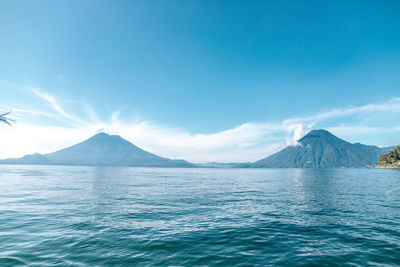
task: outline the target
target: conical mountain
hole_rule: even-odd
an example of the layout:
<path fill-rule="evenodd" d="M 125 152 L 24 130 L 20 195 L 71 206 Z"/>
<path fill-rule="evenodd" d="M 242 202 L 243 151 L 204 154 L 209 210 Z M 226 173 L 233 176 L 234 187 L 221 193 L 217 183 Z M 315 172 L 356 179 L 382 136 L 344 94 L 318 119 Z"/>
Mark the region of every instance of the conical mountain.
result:
<path fill-rule="evenodd" d="M 331 168 L 354 167 L 364 167 L 370 165 L 375 165 L 378 161 L 379 156 L 387 152 L 391 148 L 380 148 L 376 146 L 370 146 L 357 143 L 353 144 L 339 138 L 325 130 L 313 130 L 298 141 L 298 145 L 294 146 L 290 146 L 268 157 L 251 164 L 250 167 L 273 168 Z"/>
<path fill-rule="evenodd" d="M 193 165 L 183 160 L 173 160 L 161 157 L 146 151 L 134 145 L 128 141 L 117 135 L 109 135 L 105 133 L 99 133 L 82 142 L 55 152 L 43 155 L 39 154 L 30 155 L 17 159 L 2 160 L 0 163 L 19 164 L 74 165 L 103 166 L 126 166 L 149 167 L 189 167 Z"/>

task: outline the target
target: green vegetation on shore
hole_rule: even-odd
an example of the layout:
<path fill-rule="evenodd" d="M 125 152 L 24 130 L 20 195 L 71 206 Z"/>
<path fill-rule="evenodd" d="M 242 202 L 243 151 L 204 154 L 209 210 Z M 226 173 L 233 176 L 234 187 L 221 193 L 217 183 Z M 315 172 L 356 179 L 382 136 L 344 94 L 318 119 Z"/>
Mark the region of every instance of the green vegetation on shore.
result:
<path fill-rule="evenodd" d="M 400 146 L 395 147 L 392 151 L 388 153 L 383 155 L 379 158 L 378 167 L 389 168 L 400 168 Z"/>

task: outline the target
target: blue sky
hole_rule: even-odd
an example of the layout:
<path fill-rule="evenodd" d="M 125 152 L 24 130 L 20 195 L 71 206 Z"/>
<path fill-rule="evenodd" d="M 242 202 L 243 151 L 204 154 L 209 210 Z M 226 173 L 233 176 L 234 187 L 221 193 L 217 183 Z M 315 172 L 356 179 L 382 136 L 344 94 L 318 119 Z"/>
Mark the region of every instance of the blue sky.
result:
<path fill-rule="evenodd" d="M 400 3 L 395 1 L 43 1 L 0 1 L 0 85 L 1 111 L 11 110 L 18 123 L 11 129 L 2 129 L 0 135 L 8 140 L 0 157 L 19 156 L 27 153 L 48 152 L 73 143 L 102 129 L 122 135 L 137 145 L 164 156 L 195 161 L 251 161 L 268 155 L 289 144 L 312 128 L 326 128 L 349 141 L 386 146 L 400 144 L 400 87 Z"/>

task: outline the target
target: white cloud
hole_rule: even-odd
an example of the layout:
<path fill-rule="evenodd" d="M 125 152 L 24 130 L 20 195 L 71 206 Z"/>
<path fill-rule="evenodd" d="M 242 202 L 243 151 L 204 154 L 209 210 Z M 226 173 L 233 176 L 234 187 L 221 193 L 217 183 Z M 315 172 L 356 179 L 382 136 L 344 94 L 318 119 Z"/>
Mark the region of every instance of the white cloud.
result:
<path fill-rule="evenodd" d="M 394 98 L 384 103 L 371 104 L 355 107 L 333 109 L 329 111 L 318 113 L 312 116 L 290 118 L 279 122 L 250 122 L 242 124 L 236 127 L 219 132 L 207 134 L 190 133 L 184 129 L 165 126 L 145 121 L 133 122 L 135 123 L 125 121 L 120 118 L 120 111 L 114 112 L 108 122 L 100 121 L 90 105 L 85 105 L 86 114 L 90 121 L 85 121 L 66 112 L 54 96 L 49 95 L 42 90 L 33 89 L 33 92 L 49 105 L 58 117 L 75 122 L 81 122 L 72 127 L 59 127 L 40 125 L 35 125 L 19 122 L 13 127 L 2 127 L 0 134 L 0 158 L 17 157 L 36 152 L 47 153 L 72 145 L 89 137 L 100 131 L 104 131 L 111 134 L 117 134 L 146 150 L 164 157 L 184 159 L 193 162 L 207 162 L 211 161 L 228 162 L 243 162 L 254 161 L 265 157 L 281 149 L 287 145 L 298 145 L 297 141 L 310 131 L 318 123 L 334 118 L 358 114 L 375 113 L 400 112 L 400 98 Z M 338 135 L 343 136 L 376 134 L 382 128 L 370 126 L 332 125 L 327 129 Z M 37 115 L 48 116 L 47 112 L 37 111 Z M 23 117 L 25 110 L 20 110 L 19 115 Z"/>
<path fill-rule="evenodd" d="M 2 149 L 0 152 L 0 158 L 19 157 L 28 154 L 32 154 L 37 152 L 44 153 L 52 152 L 83 140 L 85 138 L 89 137 L 88 133 L 79 129 L 59 127 L 33 125 L 21 123 L 17 123 L 12 127 L 2 127 L 0 134 L 0 146 Z"/>
<path fill-rule="evenodd" d="M 314 124 L 312 123 L 308 125 L 298 124 L 296 124 L 288 126 L 288 127 L 292 132 L 293 130 L 293 135 L 291 138 L 287 137 L 285 137 L 287 147 L 288 146 L 295 146 L 299 144 L 298 140 L 302 138 L 304 136 L 309 132 L 310 132 Z"/>
<path fill-rule="evenodd" d="M 183 130 L 160 126 L 146 122 L 130 124 L 115 122 L 111 124 L 96 124 L 75 128 L 42 126 L 19 123 L 12 127 L 5 127 L 0 134 L 0 147 L 4 148 L 0 152 L 0 158 L 17 157 L 38 152 L 47 153 L 72 145 L 83 140 L 100 131 L 104 131 L 110 134 L 118 134 L 142 148 L 158 155 L 171 158 L 182 158 L 194 162 L 217 161 L 223 162 L 242 161 L 251 161 L 259 159 L 270 153 L 283 147 L 280 141 L 272 139 L 267 134 L 280 129 L 275 125 L 269 125 L 248 123 L 232 129 L 218 133 L 208 135 L 202 134 L 191 134 Z"/>
<path fill-rule="evenodd" d="M 98 132 L 98 130 L 104 131 L 110 134 L 118 134 L 142 148 L 158 155 L 171 158 L 182 158 L 193 162 L 216 161 L 226 162 L 256 160 L 261 158 L 270 153 L 272 148 L 282 147 L 280 140 L 274 139 L 271 134 L 284 130 L 282 126 L 278 124 L 256 123 L 247 123 L 226 131 L 210 134 L 192 134 L 182 129 L 158 125 L 148 122 L 142 122 L 130 124 L 118 121 L 114 121 L 110 124 L 94 124 L 89 131 L 93 133 Z"/>

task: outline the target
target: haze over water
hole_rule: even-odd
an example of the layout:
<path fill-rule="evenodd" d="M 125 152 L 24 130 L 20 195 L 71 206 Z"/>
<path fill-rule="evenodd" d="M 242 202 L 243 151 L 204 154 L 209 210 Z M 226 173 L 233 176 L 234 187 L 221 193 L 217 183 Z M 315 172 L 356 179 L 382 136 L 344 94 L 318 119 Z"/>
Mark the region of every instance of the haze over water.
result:
<path fill-rule="evenodd" d="M 22 166 L 0 165 L 0 266 L 28 265 L 33 266 L 57 265 L 61 266 L 134 265 L 190 266 L 195 265 L 243 265 L 265 266 L 270 264 L 295 265 L 353 265 L 364 266 L 381 264 L 395 265 L 400 262 L 400 190 L 388 191 L 400 186 L 400 170 L 364 169 L 191 169 L 43 166 Z"/>

